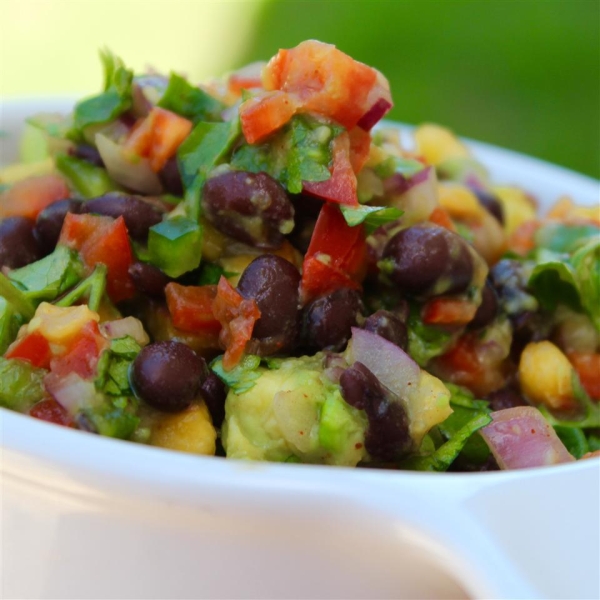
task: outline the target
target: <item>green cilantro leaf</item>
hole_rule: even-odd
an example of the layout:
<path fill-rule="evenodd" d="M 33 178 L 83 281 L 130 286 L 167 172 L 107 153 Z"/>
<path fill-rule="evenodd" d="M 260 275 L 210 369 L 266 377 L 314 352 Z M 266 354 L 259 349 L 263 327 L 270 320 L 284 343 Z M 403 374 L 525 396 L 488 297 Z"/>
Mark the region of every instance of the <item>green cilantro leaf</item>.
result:
<path fill-rule="evenodd" d="M 210 367 L 215 374 L 233 391 L 237 394 L 241 394 L 254 387 L 256 379 L 261 375 L 258 371 L 261 361 L 260 357 L 253 355 L 245 355 L 237 366 L 228 371 L 224 369 L 221 356 L 217 357 L 211 364 Z"/>
<path fill-rule="evenodd" d="M 51 301 L 80 281 L 83 274 L 83 268 L 77 252 L 59 245 L 51 254 L 38 261 L 21 268 L 11 271 L 9 275 L 10 280 L 19 284 L 24 290 L 25 296 L 36 303 L 43 300 Z"/>
<path fill-rule="evenodd" d="M 364 223 L 367 234 L 369 234 L 382 225 L 396 220 L 401 217 L 403 213 L 400 209 L 393 207 L 383 207 L 364 205 L 357 207 L 344 205 L 340 205 L 341 211 L 348 225 L 352 227 Z"/>
<path fill-rule="evenodd" d="M 195 123 L 202 121 L 221 121 L 221 114 L 225 108 L 224 104 L 200 88 L 192 86 L 185 78 L 175 73 L 171 73 L 168 85 L 163 95 L 158 103 L 158 106 L 176 113 L 191 120 Z"/>
<path fill-rule="evenodd" d="M 90 125 L 105 123 L 114 119 L 131 107 L 131 89 L 133 78 L 133 72 L 125 67 L 122 61 L 108 50 L 102 50 L 100 55 L 104 68 L 104 92 L 83 100 L 75 106 L 73 117 L 73 124 L 76 135 Z"/>

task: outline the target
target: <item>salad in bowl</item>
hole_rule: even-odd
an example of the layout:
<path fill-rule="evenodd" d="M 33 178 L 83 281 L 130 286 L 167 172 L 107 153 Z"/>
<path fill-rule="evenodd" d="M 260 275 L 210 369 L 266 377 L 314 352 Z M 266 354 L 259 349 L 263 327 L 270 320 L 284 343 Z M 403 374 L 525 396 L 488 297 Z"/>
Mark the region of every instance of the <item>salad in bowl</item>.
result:
<path fill-rule="evenodd" d="M 599 455 L 600 447 L 600 210 L 564 195 L 543 215 L 528 190 L 492 178 L 467 145 L 444 127 L 428 123 L 409 130 L 381 120 L 393 105 L 386 77 L 328 44 L 310 40 L 199 87 L 178 74 L 134 73 L 109 51 L 102 53 L 105 84 L 101 93 L 77 102 L 69 114 L 41 113 L 28 118 L 20 162 L 0 168 L 0 406 L 66 427 L 194 454 L 263 461 L 427 471 L 479 471 L 546 466 Z"/>

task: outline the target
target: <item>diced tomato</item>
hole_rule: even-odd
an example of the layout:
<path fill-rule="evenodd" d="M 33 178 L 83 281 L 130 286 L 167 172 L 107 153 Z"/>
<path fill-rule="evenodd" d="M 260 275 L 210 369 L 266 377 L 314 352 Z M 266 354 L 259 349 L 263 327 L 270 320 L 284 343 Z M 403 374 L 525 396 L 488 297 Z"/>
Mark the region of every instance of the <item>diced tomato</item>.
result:
<path fill-rule="evenodd" d="M 330 292 L 341 287 L 350 287 L 358 290 L 366 273 L 367 259 L 367 249 L 365 233 L 363 226 L 350 227 L 346 222 L 339 208 L 332 204 L 323 204 L 304 261 L 301 287 L 303 301 L 308 301 L 313 298 Z"/>
<path fill-rule="evenodd" d="M 369 93 L 378 84 L 378 75 L 377 71 L 360 62 L 356 61 L 332 45 L 312 40 L 308 40 L 289 50 L 280 50 L 263 71 L 263 83 L 266 90 L 280 90 L 295 94 L 301 99 L 303 111 L 319 113 L 335 120 L 349 129 L 353 128 L 370 107 Z"/>
<path fill-rule="evenodd" d="M 355 127 L 348 132 L 350 141 L 350 148 L 349 159 L 353 170 L 355 174 L 359 173 L 369 157 L 371 142 L 371 137 L 370 133 L 358 127 Z"/>
<path fill-rule="evenodd" d="M 568 357 L 579 377 L 581 384 L 592 399 L 600 400 L 600 353 L 592 353 L 588 354 L 580 353 L 570 353 Z"/>
<path fill-rule="evenodd" d="M 160 171 L 169 159 L 174 156 L 179 146 L 191 132 L 193 125 L 191 121 L 161 107 L 154 107 L 146 117 L 137 124 L 124 144 L 124 148 L 132 151 L 139 156 L 149 158 L 150 166 L 154 172 Z"/>
<path fill-rule="evenodd" d="M 429 217 L 428 220 L 433 223 L 454 232 L 457 230 L 453 223 L 447 210 L 440 206 L 437 206 L 432 212 Z"/>
<path fill-rule="evenodd" d="M 331 169 L 331 176 L 328 180 L 317 182 L 304 182 L 303 187 L 303 191 L 314 196 L 318 197 L 330 202 L 352 206 L 358 206 L 357 185 L 356 175 L 350 161 L 350 141 L 347 133 L 343 133 L 335 138 L 333 142 L 333 163 Z"/>
<path fill-rule="evenodd" d="M 330 293 L 341 288 L 361 289 L 360 284 L 352 279 L 344 272 L 322 261 L 318 255 L 305 259 L 303 266 L 301 294 L 303 304 L 316 297 Z"/>
<path fill-rule="evenodd" d="M 0 219 L 15 216 L 22 216 L 34 220 L 40 212 L 52 203 L 70 196 L 69 188 L 63 178 L 54 174 L 49 174 L 25 179 L 16 183 L 6 191 L 0 194 Z"/>
<path fill-rule="evenodd" d="M 8 360 L 12 358 L 26 360 L 36 367 L 49 368 L 52 352 L 48 341 L 39 331 L 34 331 L 17 340 L 8 348 L 5 356 Z"/>
<path fill-rule="evenodd" d="M 477 310 L 477 306 L 468 300 L 452 298 L 434 298 L 426 303 L 423 308 L 421 315 L 424 323 L 429 324 L 456 326 L 463 326 L 470 322 L 474 317 Z"/>
<path fill-rule="evenodd" d="M 272 91 L 246 100 L 240 107 L 239 111 L 242 130 L 248 143 L 253 144 L 260 141 L 287 123 L 296 112 L 299 104 L 293 95 L 280 91 Z"/>
<path fill-rule="evenodd" d="M 173 282 L 167 285 L 165 289 L 167 305 L 175 327 L 184 331 L 194 333 L 200 333 L 204 332 L 217 333 L 221 330 L 221 324 L 216 318 L 213 313 L 212 305 L 217 293 L 217 285 L 195 286 L 183 286 Z"/>
<path fill-rule="evenodd" d="M 505 360 L 504 355 L 498 353 L 497 344 L 489 344 L 479 338 L 478 333 L 470 332 L 462 335 L 446 353 L 433 359 L 428 366 L 434 374 L 443 380 L 466 387 L 476 395 L 483 396 L 502 387 L 506 380 L 510 366 Z"/>
<path fill-rule="evenodd" d="M 73 422 L 67 410 L 53 398 L 48 398 L 37 403 L 30 409 L 29 414 L 38 419 L 67 427 L 72 426 Z"/>
<path fill-rule="evenodd" d="M 465 335 L 458 339 L 454 346 L 447 352 L 438 359 L 442 362 L 457 372 L 462 372 L 472 374 L 478 373 L 481 367 L 478 358 L 473 338 L 469 335 Z"/>
<path fill-rule="evenodd" d="M 255 322 L 260 318 L 260 311 L 254 299 L 244 299 L 237 290 L 233 288 L 226 278 L 222 276 L 217 287 L 217 293 L 213 305 L 213 313 L 222 325 L 219 341 L 225 350 L 223 358 L 223 367 L 227 370 L 234 368 L 242 358 L 247 344 L 251 338 Z"/>
<path fill-rule="evenodd" d="M 96 368 L 101 352 L 108 346 L 108 342 L 101 334 L 99 330 L 98 325 L 95 321 L 89 321 L 81 330 L 70 346 L 67 352 L 63 355 L 52 360 L 50 366 L 53 374 L 63 377 L 71 373 L 75 373 L 85 379 L 91 379 L 96 373 Z"/>
<path fill-rule="evenodd" d="M 508 248 L 512 251 L 524 256 L 535 247 L 535 234 L 542 224 L 538 221 L 532 220 L 523 223 L 513 232 L 508 241 Z"/>
<path fill-rule="evenodd" d="M 79 251 L 84 262 L 89 269 L 93 269 L 97 263 L 104 263 L 108 269 L 107 278 L 107 291 L 114 303 L 130 298 L 134 295 L 134 287 L 128 271 L 129 267 L 133 261 L 133 257 L 125 223 L 123 217 L 115 219 L 108 217 L 84 214 L 78 215 L 67 213 L 61 232 L 59 243 Z"/>

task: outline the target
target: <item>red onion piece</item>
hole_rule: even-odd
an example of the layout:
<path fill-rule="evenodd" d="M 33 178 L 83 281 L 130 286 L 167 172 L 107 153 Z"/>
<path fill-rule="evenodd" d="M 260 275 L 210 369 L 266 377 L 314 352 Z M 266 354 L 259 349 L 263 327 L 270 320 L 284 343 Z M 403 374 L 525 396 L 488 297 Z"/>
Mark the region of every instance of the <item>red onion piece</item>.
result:
<path fill-rule="evenodd" d="M 73 372 L 65 376 L 60 376 L 55 373 L 50 372 L 44 379 L 44 385 L 49 394 L 62 406 L 66 409 L 71 416 L 75 416 L 80 410 L 100 404 L 103 400 L 101 395 L 97 394 L 95 386 L 93 381 L 85 380 L 77 374 Z"/>
<path fill-rule="evenodd" d="M 441 381 L 424 371 L 399 347 L 378 335 L 358 328 L 352 328 L 352 340 L 347 353 L 348 362 L 361 362 L 373 373 L 382 384 L 397 396 L 404 408 L 409 421 L 410 435 L 417 448 L 426 433 L 435 425 L 447 418 L 452 412 L 449 402 L 451 394 Z"/>
<path fill-rule="evenodd" d="M 393 107 L 392 103 L 385 98 L 379 98 L 358 121 L 357 126 L 366 131 L 370 131 L 383 117 Z"/>
<path fill-rule="evenodd" d="M 425 182 L 430 178 L 433 167 L 427 167 L 408 178 L 400 173 L 396 173 L 384 181 L 384 189 L 387 194 L 402 194 L 417 185 Z"/>
<path fill-rule="evenodd" d="M 393 175 L 384 182 L 384 187 L 387 195 L 391 197 L 391 204 L 404 211 L 403 222 L 408 225 L 426 220 L 432 212 L 438 205 L 437 176 L 434 167 L 427 167 L 408 179 L 398 173 Z"/>
<path fill-rule="evenodd" d="M 353 360 L 363 363 L 379 380 L 385 386 L 399 397 L 406 397 L 412 386 L 417 387 L 420 377 L 420 367 L 402 349 L 380 336 L 362 329 L 352 328 L 352 336 L 351 355 Z"/>
<path fill-rule="evenodd" d="M 149 344 L 149 336 L 145 331 L 141 322 L 134 317 L 129 316 L 124 318 L 106 322 L 100 324 L 100 329 L 103 336 L 110 340 L 117 339 L 127 336 L 131 337 L 142 346 Z"/>
<path fill-rule="evenodd" d="M 132 86 L 132 113 L 137 117 L 145 117 L 150 111 L 159 101 L 168 85 L 169 81 L 166 77 L 156 74 L 148 74 L 135 77 Z"/>
<path fill-rule="evenodd" d="M 369 131 L 393 106 L 389 83 L 383 74 L 376 70 L 377 75 L 375 83 L 369 92 L 365 104 L 366 109 L 357 124 L 362 130 Z"/>
<path fill-rule="evenodd" d="M 556 433 L 537 408 L 529 406 L 520 406 L 498 411 L 492 413 L 493 422 L 480 431 L 501 469 L 517 469 L 546 466 L 571 462 L 575 460 L 558 437 Z"/>
<path fill-rule="evenodd" d="M 129 189 L 146 194 L 161 194 L 162 186 L 158 177 L 152 170 L 147 159 L 139 157 L 129 157 L 121 146 L 117 144 L 102 134 L 96 134 L 95 138 L 96 146 L 110 176 L 113 180 Z"/>

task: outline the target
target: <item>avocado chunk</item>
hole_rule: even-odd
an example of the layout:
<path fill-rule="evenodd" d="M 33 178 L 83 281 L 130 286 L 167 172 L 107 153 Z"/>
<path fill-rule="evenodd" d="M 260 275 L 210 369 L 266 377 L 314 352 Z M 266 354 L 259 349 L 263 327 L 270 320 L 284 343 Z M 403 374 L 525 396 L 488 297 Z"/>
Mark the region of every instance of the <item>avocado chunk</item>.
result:
<path fill-rule="evenodd" d="M 244 391 L 236 393 L 234 388 L 230 389 L 225 403 L 226 415 L 222 433 L 223 445 L 229 458 L 248 459 L 255 460 L 353 466 L 369 458 L 364 446 L 364 438 L 368 423 L 365 413 L 350 406 L 343 399 L 338 385 L 330 381 L 324 373 L 322 355 L 318 354 L 313 357 L 289 358 L 278 361 L 275 370 L 260 365 L 252 374 L 252 386 L 237 386 Z"/>

